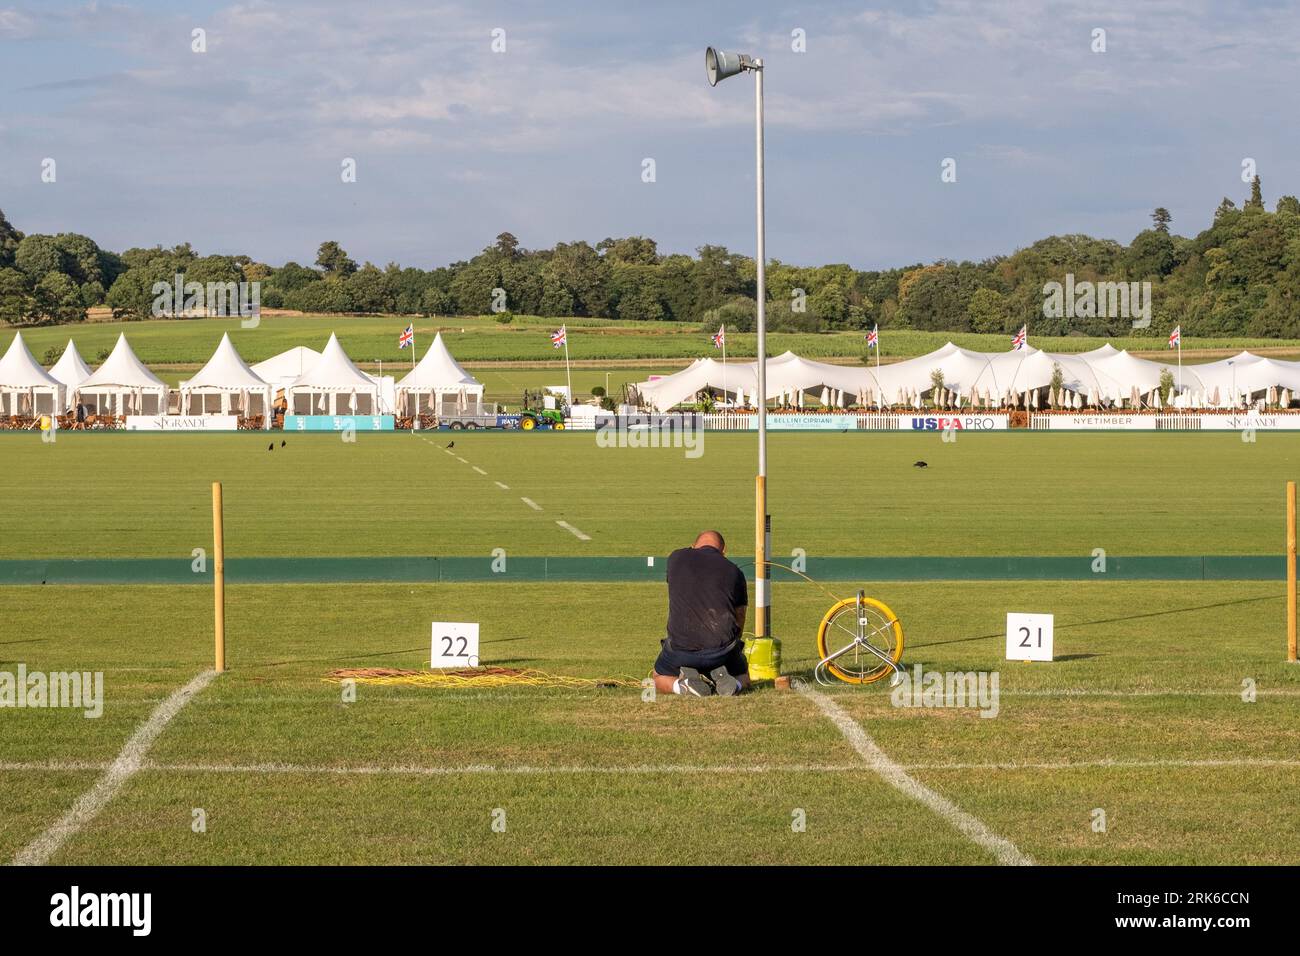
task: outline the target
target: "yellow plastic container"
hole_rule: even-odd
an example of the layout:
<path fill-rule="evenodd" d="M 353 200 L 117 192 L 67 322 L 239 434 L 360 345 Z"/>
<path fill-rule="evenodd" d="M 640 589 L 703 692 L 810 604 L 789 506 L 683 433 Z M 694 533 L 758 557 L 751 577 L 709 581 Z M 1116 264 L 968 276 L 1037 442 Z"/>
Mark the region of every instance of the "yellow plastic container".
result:
<path fill-rule="evenodd" d="M 748 662 L 748 670 L 751 681 L 773 681 L 780 675 L 781 663 L 781 640 L 773 637 L 762 638 L 751 638 L 745 642 L 744 652 Z"/>

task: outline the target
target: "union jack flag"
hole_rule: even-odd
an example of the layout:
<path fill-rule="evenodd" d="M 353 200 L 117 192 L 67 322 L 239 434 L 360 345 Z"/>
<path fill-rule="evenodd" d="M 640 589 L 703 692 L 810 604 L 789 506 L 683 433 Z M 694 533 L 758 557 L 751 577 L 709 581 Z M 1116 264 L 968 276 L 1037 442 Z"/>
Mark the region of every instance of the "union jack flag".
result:
<path fill-rule="evenodd" d="M 562 326 L 562 328 L 551 335 L 551 339 L 553 348 L 558 349 L 567 345 L 567 336 L 566 327 Z"/>
<path fill-rule="evenodd" d="M 1181 341 L 1181 326 L 1178 326 L 1170 333 L 1168 347 L 1173 348 L 1180 345 Z"/>
<path fill-rule="evenodd" d="M 878 325 L 874 325 L 872 330 L 865 336 L 868 349 L 869 348 L 878 348 Z"/>
<path fill-rule="evenodd" d="M 718 332 L 713 335 L 712 338 L 714 348 L 722 348 L 725 342 L 725 326 L 720 326 Z"/>
<path fill-rule="evenodd" d="M 1023 326 L 1013 337 L 1012 344 L 1012 350 L 1019 350 L 1025 346 L 1027 341 L 1027 326 Z"/>
<path fill-rule="evenodd" d="M 399 336 L 399 349 L 404 349 L 409 346 L 413 345 L 414 334 L 413 329 L 413 323 L 408 325 Z"/>

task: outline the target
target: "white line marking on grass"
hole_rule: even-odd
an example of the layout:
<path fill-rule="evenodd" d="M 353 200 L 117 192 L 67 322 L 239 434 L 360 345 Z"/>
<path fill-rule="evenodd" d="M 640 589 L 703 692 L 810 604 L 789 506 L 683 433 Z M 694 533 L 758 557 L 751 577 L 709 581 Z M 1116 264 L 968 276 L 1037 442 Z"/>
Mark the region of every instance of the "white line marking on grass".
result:
<path fill-rule="evenodd" d="M 857 722 L 833 700 L 802 683 L 798 687 L 799 693 L 813 702 L 834 725 L 872 769 L 886 782 L 905 795 L 927 806 L 975 843 L 993 854 L 1000 865 L 1033 865 L 1033 861 L 1008 840 L 994 833 L 978 819 L 907 774 L 903 768 L 891 760 Z"/>
<path fill-rule="evenodd" d="M 217 676 L 214 670 L 203 672 L 168 697 L 133 734 L 101 778 L 79 798 L 67 814 L 18 853 L 13 860 L 13 865 L 44 865 L 66 840 L 84 827 L 108 804 L 130 778 L 141 769 L 150 748 L 165 727 L 193 696 L 205 688 Z"/>
<path fill-rule="evenodd" d="M 536 511 L 542 511 L 543 508 L 529 498 L 525 497 L 521 497 L 520 501 L 522 501 L 531 508 Z"/>
<path fill-rule="evenodd" d="M 601 775 L 714 774 L 719 773 L 742 774 L 825 772 L 834 773 L 861 771 L 867 769 L 859 765 L 818 765 L 814 764 L 772 765 L 688 765 L 680 764 L 612 766 L 564 765 L 551 766 L 471 764 L 458 766 L 376 765 L 343 766 L 264 763 L 247 765 L 201 764 L 166 764 L 150 765 L 147 769 L 168 772 L 263 774 L 401 775 L 432 776 L 493 774 L 530 776 L 595 774 Z"/>
<path fill-rule="evenodd" d="M 481 468 L 477 466 L 472 466 L 472 470 L 473 470 L 481 475 L 486 476 L 487 472 Z"/>
<path fill-rule="evenodd" d="M 589 536 L 570 524 L 562 520 L 555 521 L 559 526 L 575 535 L 580 541 L 589 541 L 592 539 Z"/>
<path fill-rule="evenodd" d="M 750 765 L 728 764 L 654 764 L 621 766 L 583 765 L 536 766 L 532 765 L 498 766 L 489 764 L 452 766 L 390 765 L 313 765 L 278 763 L 247 764 L 165 763 L 145 761 L 139 771 L 205 773 L 282 774 L 286 773 L 354 775 L 423 775 L 434 776 L 459 774 L 554 775 L 686 774 L 719 773 L 746 775 L 775 772 L 846 773 L 875 771 L 874 767 L 858 762 L 850 764 L 770 764 Z M 1300 759 L 1266 758 L 1227 758 L 1195 760 L 1126 760 L 1106 759 L 1041 763 L 974 763 L 950 762 L 899 764 L 904 771 L 1063 771 L 1079 769 L 1131 769 L 1300 768 Z M 0 762 L 0 772 L 102 772 L 112 767 L 113 763 L 102 761 L 53 761 Z"/>
<path fill-rule="evenodd" d="M 458 461 L 462 463 L 468 464 L 467 460 L 461 457 L 457 456 L 455 456 Z"/>
<path fill-rule="evenodd" d="M 1103 758 L 1094 760 L 1049 762 L 953 763 L 908 764 L 905 769 L 913 770 L 1050 771 L 1084 769 L 1166 769 L 1249 768 L 1281 768 L 1300 767 L 1300 759 L 1249 758 L 1199 759 L 1194 760 L 1174 759 L 1119 759 Z"/>
<path fill-rule="evenodd" d="M 509 486 L 499 481 L 494 482 L 501 490 L 509 490 Z"/>

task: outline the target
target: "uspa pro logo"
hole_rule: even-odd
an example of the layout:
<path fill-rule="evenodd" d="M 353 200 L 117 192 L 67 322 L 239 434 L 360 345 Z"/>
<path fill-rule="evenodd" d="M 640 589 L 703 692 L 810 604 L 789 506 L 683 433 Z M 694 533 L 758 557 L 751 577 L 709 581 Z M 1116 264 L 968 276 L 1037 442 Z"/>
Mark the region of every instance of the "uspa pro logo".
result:
<path fill-rule="evenodd" d="M 956 416 L 931 416 L 927 417 L 915 416 L 910 418 L 912 430 L 948 431 L 953 430 L 994 430 L 998 428 L 999 420 L 990 416 L 964 415 Z"/>
<path fill-rule="evenodd" d="M 151 931 L 151 893 L 82 893 L 77 885 L 73 885 L 68 893 L 56 893 L 51 898 L 50 924 L 54 927 L 130 927 L 134 936 L 148 936 Z"/>

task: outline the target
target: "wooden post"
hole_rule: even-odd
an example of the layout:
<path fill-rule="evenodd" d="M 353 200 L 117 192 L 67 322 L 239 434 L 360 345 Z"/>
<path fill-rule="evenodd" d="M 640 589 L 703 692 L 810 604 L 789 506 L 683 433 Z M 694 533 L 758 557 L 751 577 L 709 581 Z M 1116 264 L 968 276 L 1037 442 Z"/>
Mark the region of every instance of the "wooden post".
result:
<path fill-rule="evenodd" d="M 1297 547 L 1297 487 L 1295 481 L 1288 481 L 1287 486 L 1287 608 L 1288 662 L 1297 662 L 1297 571 L 1296 567 Z"/>
<path fill-rule="evenodd" d="M 224 558 L 224 542 L 222 486 L 220 482 L 213 482 L 212 489 L 213 524 L 214 544 L 214 617 L 215 639 L 215 672 L 222 673 L 225 669 Z"/>

